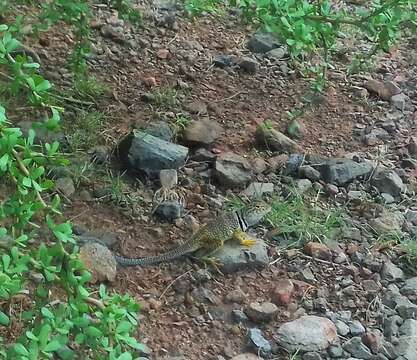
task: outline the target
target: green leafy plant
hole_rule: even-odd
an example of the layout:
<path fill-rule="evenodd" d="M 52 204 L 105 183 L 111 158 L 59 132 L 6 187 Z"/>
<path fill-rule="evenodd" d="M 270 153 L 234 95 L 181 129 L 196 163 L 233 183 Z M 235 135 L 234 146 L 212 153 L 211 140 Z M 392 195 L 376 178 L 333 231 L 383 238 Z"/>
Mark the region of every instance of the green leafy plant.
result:
<path fill-rule="evenodd" d="M 174 134 L 174 138 L 177 139 L 181 136 L 187 126 L 190 122 L 192 120 L 186 116 L 182 114 L 177 114 L 175 120 L 174 124 L 172 125 Z"/>
<path fill-rule="evenodd" d="M 272 33 L 287 45 L 294 64 L 305 70 L 308 69 L 315 79 L 311 87 L 317 91 L 323 91 L 328 70 L 332 65 L 332 58 L 336 50 L 343 32 L 349 31 L 351 37 L 365 38 L 373 45 L 370 51 L 362 57 L 369 59 L 380 50 L 387 52 L 401 34 L 404 27 L 408 26 L 415 29 L 417 22 L 416 0 L 373 0 L 367 7 L 355 7 L 352 12 L 339 9 L 329 0 L 320 0 L 312 2 L 305 0 L 229 0 L 228 5 L 241 10 L 248 21 L 260 26 L 266 31 Z M 218 6 L 217 1 L 193 0 L 186 1 L 186 7 L 195 15 L 200 14 L 207 6 L 209 12 Z"/>
<path fill-rule="evenodd" d="M 23 136 L 22 131 L 8 120 L 4 106 L 0 104 L 0 178 L 7 191 L 0 201 L 0 246 L 2 250 L 0 258 L 0 328 L 13 326 L 14 331 L 7 340 L 0 339 L 0 357 L 6 359 L 50 359 L 59 356 L 65 359 L 72 359 L 76 357 L 100 359 L 132 359 L 134 354 L 139 354 L 146 348 L 131 336 L 137 325 L 137 314 L 139 307 L 129 296 L 111 295 L 101 285 L 97 297 L 92 297 L 88 285 L 91 276 L 78 257 L 78 248 L 72 236 L 71 224 L 64 219 L 60 209 L 60 197 L 53 194 L 54 182 L 47 176 L 49 167 L 66 166 L 68 162 L 59 151 L 58 142 L 40 144 L 36 143 L 36 129 L 31 129 L 27 137 Z M 61 109 L 48 103 L 51 84 L 38 73 L 39 63 L 28 62 L 24 56 L 13 57 L 13 51 L 21 45 L 5 25 L 0 25 L 0 65 L 9 73 L 10 87 L 14 93 L 23 93 L 29 103 L 42 109 L 49 113 L 44 122 L 35 125 L 48 130 L 59 129 Z M 15 305 L 14 298 L 24 292 L 30 297 L 31 307 L 23 310 Z M 15 336 L 16 329 L 20 329 Z"/>
<path fill-rule="evenodd" d="M 163 107 L 167 107 L 176 106 L 178 103 L 178 94 L 177 90 L 173 88 L 167 87 L 168 88 L 156 89 L 152 92 L 153 99 L 153 103 L 154 103 L 158 106 Z"/>

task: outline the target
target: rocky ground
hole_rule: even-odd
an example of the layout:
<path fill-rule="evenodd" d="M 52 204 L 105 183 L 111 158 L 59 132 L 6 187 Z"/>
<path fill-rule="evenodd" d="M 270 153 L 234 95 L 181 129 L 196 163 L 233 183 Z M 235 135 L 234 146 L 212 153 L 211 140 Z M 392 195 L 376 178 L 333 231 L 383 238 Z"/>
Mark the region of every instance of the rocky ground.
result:
<path fill-rule="evenodd" d="M 90 97 L 92 114 L 104 114 L 102 121 L 90 124 L 91 117 L 78 122 L 79 108 L 69 109 L 63 123 L 67 133 L 58 139 L 71 149 L 79 145 L 88 155 L 77 154 L 69 170 L 56 169 L 57 187 L 66 200 L 66 212 L 82 245 L 81 254 L 97 282 L 107 282 L 119 292 L 132 294 L 142 305 L 141 322 L 137 335 L 150 349 L 142 358 L 159 359 L 342 359 L 417 360 L 417 279 L 415 275 L 417 212 L 414 202 L 417 180 L 416 94 L 417 53 L 415 36 L 381 59 L 370 75 L 347 77 L 343 71 L 354 49 L 349 48 L 330 75 L 330 85 L 323 95 L 311 94 L 308 82 L 289 66 L 286 48 L 266 34 L 256 34 L 233 14 L 222 17 L 205 16 L 192 21 L 184 17 L 180 8 L 158 1 L 143 5 L 144 26 L 136 30 L 104 7 L 97 7 L 93 27 L 93 52 L 88 61 L 92 74 L 108 87 L 104 95 Z M 220 274 L 189 259 L 149 268 L 117 268 L 109 249 L 130 258 L 157 254 L 180 243 L 220 210 L 262 196 L 273 204 L 272 214 L 250 234 L 259 241 L 249 250 L 230 243 L 216 255 L 225 263 Z M 45 33 L 33 47 L 41 59 L 44 75 L 62 88 L 71 83 L 71 75 L 64 66 L 73 38 L 63 27 Z M 286 112 L 297 115 L 295 123 Z"/>

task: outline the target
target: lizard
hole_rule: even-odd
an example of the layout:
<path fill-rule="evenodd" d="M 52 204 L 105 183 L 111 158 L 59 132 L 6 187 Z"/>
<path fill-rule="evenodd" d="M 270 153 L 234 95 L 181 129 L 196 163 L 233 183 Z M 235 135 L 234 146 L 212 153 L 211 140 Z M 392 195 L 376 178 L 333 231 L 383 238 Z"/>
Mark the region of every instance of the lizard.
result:
<path fill-rule="evenodd" d="M 169 262 L 188 254 L 201 250 L 205 251 L 207 255 L 203 257 L 212 262 L 216 262 L 208 256 L 223 246 L 225 242 L 231 239 L 237 240 L 241 245 L 248 246 L 254 245 L 256 241 L 247 237 L 245 232 L 249 228 L 259 223 L 271 210 L 271 206 L 261 201 L 257 201 L 242 209 L 226 212 L 213 219 L 199 229 L 185 243 L 162 254 L 154 256 L 138 258 L 130 258 L 114 255 L 116 262 L 121 266 L 142 266 L 155 265 L 160 263 Z"/>

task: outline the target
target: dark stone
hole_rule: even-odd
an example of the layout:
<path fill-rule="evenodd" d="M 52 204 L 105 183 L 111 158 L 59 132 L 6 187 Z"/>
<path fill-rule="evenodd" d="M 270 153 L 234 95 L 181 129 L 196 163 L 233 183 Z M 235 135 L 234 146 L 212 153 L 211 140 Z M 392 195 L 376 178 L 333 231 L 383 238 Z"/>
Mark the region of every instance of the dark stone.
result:
<path fill-rule="evenodd" d="M 272 50 L 272 49 L 280 47 L 281 45 L 276 37 L 271 33 L 267 33 L 257 32 L 252 37 L 249 41 L 248 40 L 247 46 L 249 50 L 255 53 L 265 53 Z"/>
<path fill-rule="evenodd" d="M 313 166 L 321 173 L 323 180 L 327 183 L 333 184 L 339 186 L 344 185 L 356 179 L 366 177 L 370 175 L 373 168 L 371 163 L 365 162 L 359 163 L 349 159 L 332 159 L 326 161 L 323 163 Z"/>
<path fill-rule="evenodd" d="M 188 148 L 183 146 L 168 142 L 152 135 L 139 131 L 135 131 L 119 143 L 117 150 L 117 155 L 123 166 L 130 170 L 144 174 L 151 177 L 155 177 L 159 175 L 160 170 L 165 169 L 177 169 L 185 164 L 186 159 L 188 155 Z"/>

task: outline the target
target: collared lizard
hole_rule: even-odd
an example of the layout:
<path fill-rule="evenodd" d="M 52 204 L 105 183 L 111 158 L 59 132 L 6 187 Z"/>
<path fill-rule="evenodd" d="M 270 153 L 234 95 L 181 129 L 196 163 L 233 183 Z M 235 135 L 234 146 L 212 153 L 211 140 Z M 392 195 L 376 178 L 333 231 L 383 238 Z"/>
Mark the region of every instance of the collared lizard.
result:
<path fill-rule="evenodd" d="M 183 244 L 165 253 L 154 256 L 139 258 L 128 258 L 115 255 L 116 262 L 122 266 L 146 266 L 170 261 L 199 250 L 204 250 L 206 254 L 205 258 L 223 246 L 225 242 L 231 239 L 238 240 L 241 245 L 248 246 L 254 245 L 255 240 L 250 239 L 246 236 L 245 232 L 248 228 L 257 224 L 270 212 L 271 207 L 262 201 L 258 201 L 241 210 L 237 210 L 224 213 L 203 226 Z"/>

